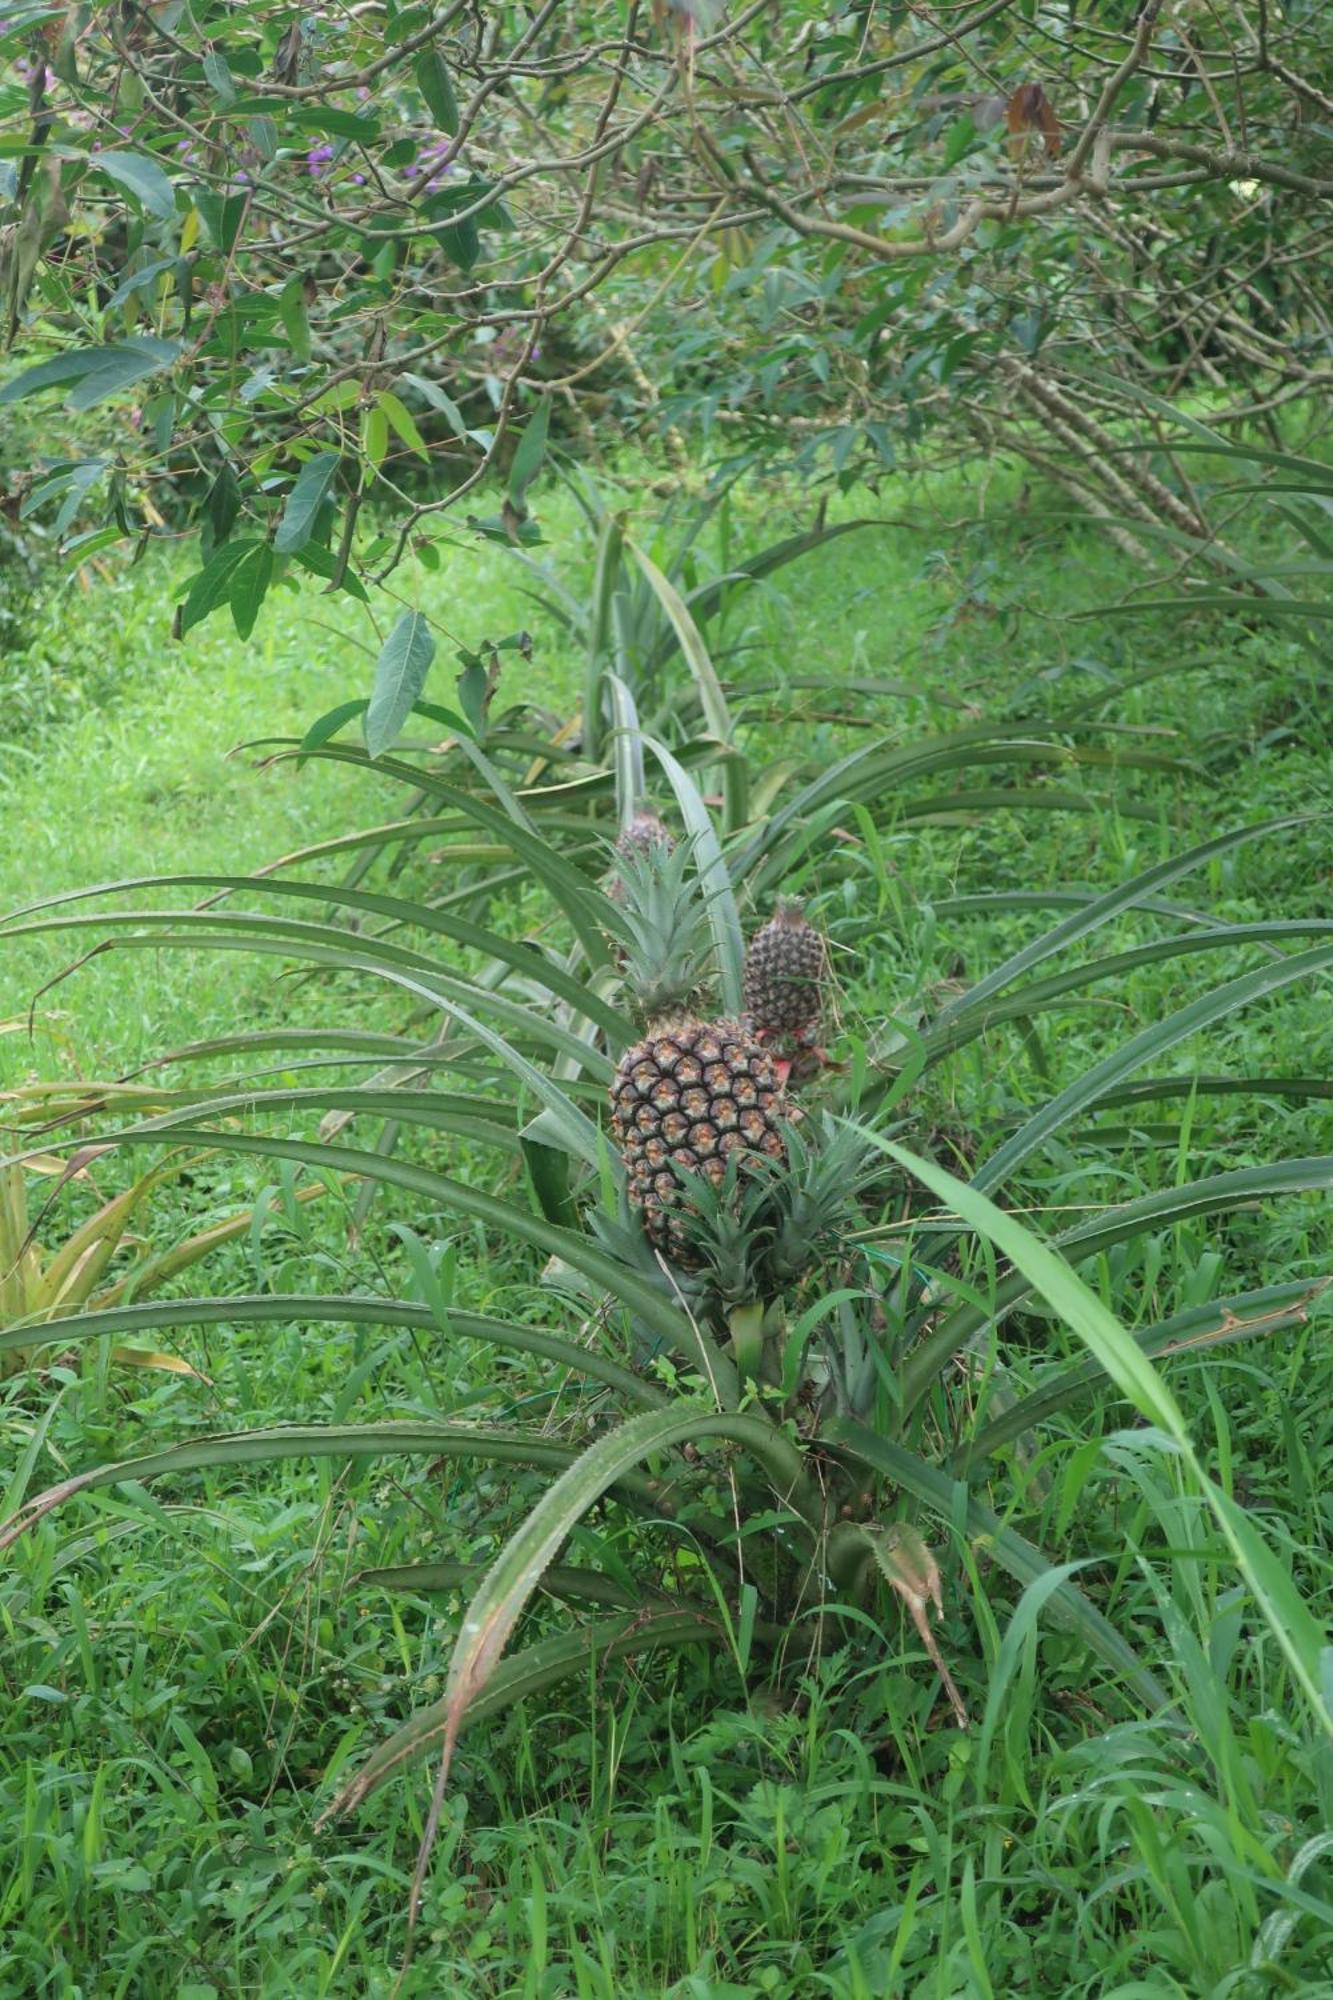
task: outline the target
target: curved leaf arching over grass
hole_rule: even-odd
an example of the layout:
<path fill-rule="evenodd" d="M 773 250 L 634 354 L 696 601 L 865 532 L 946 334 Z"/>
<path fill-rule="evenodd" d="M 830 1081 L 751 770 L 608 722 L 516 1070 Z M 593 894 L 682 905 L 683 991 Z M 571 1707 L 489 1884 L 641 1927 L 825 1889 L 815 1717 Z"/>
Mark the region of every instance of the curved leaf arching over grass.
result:
<path fill-rule="evenodd" d="M 879 1139 L 882 1149 L 1014 1263 L 1088 1350 L 1114 1384 L 1180 1457 L 1209 1507 L 1236 1564 L 1321 1730 L 1333 1738 L 1333 1711 L 1324 1682 L 1325 1634 L 1279 1559 L 1265 1543 L 1246 1514 L 1206 1473 L 1195 1451 L 1189 1429 L 1172 1392 L 1136 1340 L 1053 1249 L 979 1190 L 891 1141 Z"/>

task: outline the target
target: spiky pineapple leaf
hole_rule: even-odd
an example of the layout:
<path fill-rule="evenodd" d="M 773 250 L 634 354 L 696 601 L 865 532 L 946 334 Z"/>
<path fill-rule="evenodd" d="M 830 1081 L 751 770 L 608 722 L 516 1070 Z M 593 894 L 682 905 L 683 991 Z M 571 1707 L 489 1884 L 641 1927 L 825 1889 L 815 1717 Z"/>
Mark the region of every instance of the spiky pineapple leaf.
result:
<path fill-rule="evenodd" d="M 723 1006 L 727 1013 L 739 1015 L 743 1002 L 744 939 L 728 866 L 706 804 L 696 784 L 672 752 L 655 738 L 644 738 L 646 746 L 661 765 L 676 798 L 704 889 L 714 941 Z"/>
<path fill-rule="evenodd" d="M 881 1141 L 886 1151 L 1014 1263 L 1054 1309 L 1124 1395 L 1159 1432 L 1184 1463 L 1217 1522 L 1234 1561 L 1320 1727 L 1333 1736 L 1333 1708 L 1325 1691 L 1322 1663 L 1327 1638 L 1286 1569 L 1241 1510 L 1206 1473 L 1195 1452 L 1188 1426 L 1171 1390 L 1144 1351 L 1104 1304 L 1050 1246 L 980 1191 L 890 1141 Z"/>

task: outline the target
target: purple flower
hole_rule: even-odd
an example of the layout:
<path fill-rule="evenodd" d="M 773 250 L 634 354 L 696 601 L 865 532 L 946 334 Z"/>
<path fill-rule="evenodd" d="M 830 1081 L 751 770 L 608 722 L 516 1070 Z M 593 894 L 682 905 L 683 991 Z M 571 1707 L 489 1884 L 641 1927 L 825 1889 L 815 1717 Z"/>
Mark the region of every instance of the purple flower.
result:
<path fill-rule="evenodd" d="M 313 177 L 323 176 L 327 164 L 333 157 L 334 149 L 332 145 L 327 143 L 310 148 L 306 156 L 308 173 Z"/>

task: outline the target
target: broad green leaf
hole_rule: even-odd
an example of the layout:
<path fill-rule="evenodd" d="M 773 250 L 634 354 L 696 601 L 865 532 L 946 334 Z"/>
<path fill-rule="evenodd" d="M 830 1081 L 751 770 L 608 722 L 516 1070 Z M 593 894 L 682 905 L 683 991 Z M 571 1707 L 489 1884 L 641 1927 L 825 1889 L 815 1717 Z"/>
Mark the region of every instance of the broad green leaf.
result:
<path fill-rule="evenodd" d="M 224 255 L 229 256 L 234 250 L 237 237 L 251 199 L 250 193 L 237 193 L 224 196 L 202 183 L 194 183 L 190 189 L 190 195 L 215 247 Z"/>
<path fill-rule="evenodd" d="M 106 302 L 105 312 L 111 313 L 128 298 L 156 283 L 166 271 L 173 270 L 179 259 L 174 255 L 147 261 L 129 272 L 122 279 Z"/>
<path fill-rule="evenodd" d="M 224 459 L 208 491 L 202 509 L 205 525 L 200 547 L 203 558 L 207 562 L 213 551 L 227 541 L 241 511 L 243 499 L 241 487 L 230 461 Z"/>
<path fill-rule="evenodd" d="M 305 295 L 306 278 L 299 270 L 290 277 L 279 295 L 279 314 L 293 354 L 301 362 L 308 362 L 312 355 L 312 341 Z"/>
<path fill-rule="evenodd" d="M 313 400 L 310 406 L 314 413 L 322 415 L 346 412 L 360 400 L 361 390 L 358 381 L 346 378 L 335 382 Z"/>
<path fill-rule="evenodd" d="M 366 752 L 374 759 L 395 741 L 407 717 L 421 693 L 435 652 L 435 642 L 424 614 L 412 610 L 401 613 L 380 652 L 365 721 Z"/>
<path fill-rule="evenodd" d="M 387 453 L 389 440 L 388 418 L 378 401 L 363 411 L 361 430 L 361 448 L 364 459 L 372 470 L 378 472 Z"/>
<path fill-rule="evenodd" d="M 21 400 L 48 387 L 69 383 L 74 385 L 65 402 L 71 410 L 84 410 L 134 382 L 171 367 L 179 354 L 181 342 L 142 335 L 108 346 L 74 350 L 25 370 L 0 389 L 0 405 Z"/>
<path fill-rule="evenodd" d="M 370 603 L 369 594 L 350 564 L 341 565 L 332 550 L 311 539 L 295 552 L 295 560 L 300 567 L 321 578 L 331 585 L 337 580 L 337 589 L 362 603 Z"/>
<path fill-rule="evenodd" d="M 508 491 L 511 504 L 520 514 L 524 511 L 527 493 L 537 476 L 545 456 L 552 398 L 544 395 L 520 437 L 511 467 Z"/>
<path fill-rule="evenodd" d="M 445 416 L 455 436 L 461 440 L 468 435 L 468 426 L 457 406 L 437 384 L 428 378 L 406 371 L 400 379 L 412 385 L 429 405 Z"/>
<path fill-rule="evenodd" d="M 448 69 L 433 42 L 421 51 L 413 68 L 417 86 L 437 127 L 452 137 L 458 133 L 460 125 L 460 110 Z"/>
<path fill-rule="evenodd" d="M 379 136 L 379 122 L 375 117 L 319 102 L 309 103 L 293 108 L 290 104 L 280 101 L 275 107 L 299 129 L 330 135 L 364 145 L 372 144 Z"/>
<path fill-rule="evenodd" d="M 343 702 L 327 712 L 310 725 L 300 742 L 300 760 L 332 738 L 350 721 L 365 714 L 369 705 L 367 697 Z"/>
<path fill-rule="evenodd" d="M 436 233 L 441 249 L 464 273 L 470 272 L 476 263 L 480 252 L 480 234 L 476 219 L 470 215 L 457 222 L 444 221 L 437 229 Z"/>
<path fill-rule="evenodd" d="M 256 538 L 243 538 L 233 541 L 228 539 L 215 551 L 203 569 L 193 579 L 178 612 L 177 633 L 182 637 L 228 599 L 233 573 L 262 545 Z"/>
<path fill-rule="evenodd" d="M 211 49 L 203 58 L 202 69 L 206 79 L 224 105 L 230 105 L 236 97 L 235 83 L 225 57 L 216 49 Z"/>
<path fill-rule="evenodd" d="M 149 212 L 166 221 L 173 220 L 176 212 L 175 189 L 158 162 L 143 154 L 124 151 L 102 151 L 91 155 L 90 166 L 93 171 L 104 174 L 130 193 Z"/>
<path fill-rule="evenodd" d="M 149 376 L 162 372 L 174 364 L 180 349 L 180 342 L 155 339 L 149 336 L 135 336 L 107 351 L 105 363 L 95 372 L 85 376 L 66 397 L 66 407 L 72 411 L 86 410 Z"/>
<path fill-rule="evenodd" d="M 424 460 L 428 460 L 429 454 L 421 433 L 414 419 L 399 397 L 386 389 L 377 394 L 377 403 L 384 413 L 390 426 L 408 448 Z"/>
<path fill-rule="evenodd" d="M 280 554 L 291 553 L 303 547 L 314 530 L 321 506 L 341 463 L 338 453 L 321 453 L 310 459 L 301 467 L 287 500 L 273 542 L 274 550 Z"/>
<path fill-rule="evenodd" d="M 243 641 L 249 639 L 273 576 L 274 564 L 273 551 L 267 542 L 251 545 L 229 574 L 227 586 L 228 600 L 237 634 Z"/>

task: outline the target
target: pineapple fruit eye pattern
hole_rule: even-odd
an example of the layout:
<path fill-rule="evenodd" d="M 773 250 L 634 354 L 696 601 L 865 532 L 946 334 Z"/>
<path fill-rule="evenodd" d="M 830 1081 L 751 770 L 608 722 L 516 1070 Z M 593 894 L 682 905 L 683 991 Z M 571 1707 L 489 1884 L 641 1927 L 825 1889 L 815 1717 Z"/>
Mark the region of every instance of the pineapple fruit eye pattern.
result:
<path fill-rule="evenodd" d="M 788 1110 L 772 1060 L 739 1023 L 685 1019 L 659 1027 L 629 1050 L 620 1063 L 612 1092 L 613 1129 L 628 1178 L 628 1195 L 654 1245 L 688 1268 L 696 1259 L 679 1211 L 688 1198 L 678 1172 L 703 1175 L 715 1188 L 721 1186 L 732 1155 L 743 1165 L 746 1155 L 780 1159 L 785 1156 L 783 1129 Z"/>
<path fill-rule="evenodd" d="M 779 902 L 775 915 L 754 935 L 745 965 L 745 1010 L 762 1040 L 790 1036 L 805 1047 L 816 1041 L 823 1011 L 827 973 L 827 953 L 822 935 L 805 919 L 801 903 L 787 898 Z"/>

